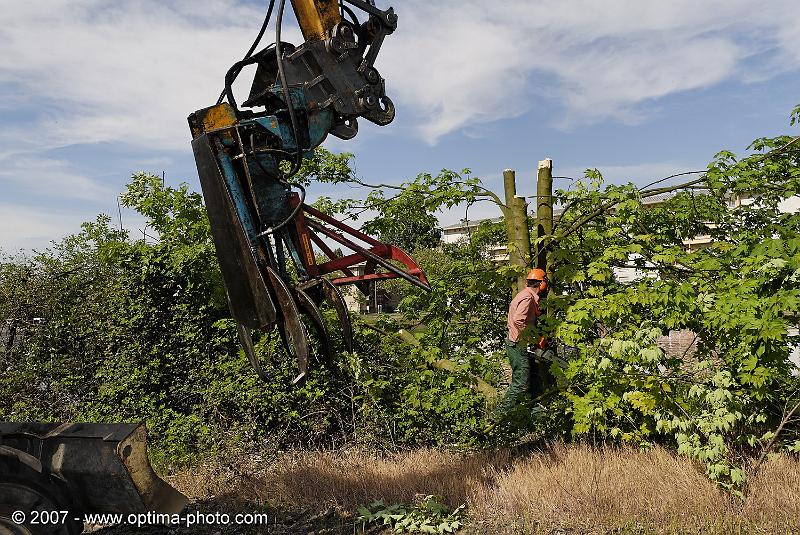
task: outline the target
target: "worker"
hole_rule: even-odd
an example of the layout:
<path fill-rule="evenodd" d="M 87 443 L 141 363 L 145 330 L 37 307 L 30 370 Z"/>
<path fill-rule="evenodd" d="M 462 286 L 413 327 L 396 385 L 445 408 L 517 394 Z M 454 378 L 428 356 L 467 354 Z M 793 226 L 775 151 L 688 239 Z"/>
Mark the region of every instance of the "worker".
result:
<path fill-rule="evenodd" d="M 506 351 L 512 370 L 512 380 L 505 396 L 497 406 L 496 414 L 499 418 L 511 411 L 525 393 L 532 392 L 532 376 L 531 363 L 528 355 L 526 340 L 530 337 L 522 335 L 528 326 L 536 323 L 536 319 L 541 313 L 539 305 L 540 298 L 546 294 L 549 284 L 546 274 L 542 269 L 536 268 L 530 270 L 526 278 L 526 287 L 516 295 L 510 304 L 508 315 L 508 334 L 505 343 Z"/>

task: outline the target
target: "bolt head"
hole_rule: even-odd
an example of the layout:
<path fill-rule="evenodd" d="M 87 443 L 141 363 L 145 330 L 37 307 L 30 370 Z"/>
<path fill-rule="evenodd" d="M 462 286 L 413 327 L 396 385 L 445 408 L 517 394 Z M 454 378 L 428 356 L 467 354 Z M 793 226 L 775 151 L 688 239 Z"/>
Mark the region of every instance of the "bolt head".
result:
<path fill-rule="evenodd" d="M 380 76 L 378 72 L 374 68 L 370 68 L 372 69 L 367 70 L 365 74 L 366 80 L 371 84 L 375 84 L 379 82 L 380 80 Z"/>

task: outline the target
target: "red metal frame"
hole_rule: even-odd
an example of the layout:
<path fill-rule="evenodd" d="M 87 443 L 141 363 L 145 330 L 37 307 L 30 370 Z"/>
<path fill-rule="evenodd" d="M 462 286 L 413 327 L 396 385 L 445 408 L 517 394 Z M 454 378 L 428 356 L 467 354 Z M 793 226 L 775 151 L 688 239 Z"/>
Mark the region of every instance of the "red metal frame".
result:
<path fill-rule="evenodd" d="M 346 275 L 330 280 L 335 285 L 355 284 L 364 292 L 366 288 L 362 283 L 369 281 L 402 278 L 425 289 L 430 289 L 425 273 L 412 257 L 400 248 L 379 241 L 309 206 L 304 204 L 296 218 L 291 238 L 300 253 L 300 257 L 305 269 L 312 278 L 340 271 Z M 338 256 L 317 233 L 323 235 L 355 252 L 345 256 Z M 311 243 L 317 246 L 330 260 L 318 264 L 314 255 Z M 357 275 L 349 268 L 362 262 L 366 262 L 364 275 Z M 299 195 L 293 194 L 290 202 L 294 209 L 300 202 Z M 365 248 L 348 239 L 345 235 L 351 236 L 369 245 Z M 405 269 L 400 268 L 388 261 L 396 261 L 402 263 Z M 387 271 L 379 273 L 374 272 L 379 265 Z M 325 226 L 319 220 L 341 231 L 337 232 Z M 316 219 L 306 219 L 306 213 Z"/>

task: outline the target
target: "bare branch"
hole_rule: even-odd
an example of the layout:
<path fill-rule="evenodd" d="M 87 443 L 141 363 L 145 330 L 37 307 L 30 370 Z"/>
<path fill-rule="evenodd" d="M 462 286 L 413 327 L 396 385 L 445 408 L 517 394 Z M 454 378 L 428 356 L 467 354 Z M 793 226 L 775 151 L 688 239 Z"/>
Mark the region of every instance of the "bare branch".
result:
<path fill-rule="evenodd" d="M 768 455 L 774 447 L 781 433 L 785 427 L 791 420 L 797 410 L 800 409 L 800 401 L 798 401 L 788 413 L 784 413 L 780 423 L 774 432 L 772 438 L 763 449 L 758 459 L 752 469 L 752 473 L 755 474 L 763 463 Z M 788 402 L 786 406 L 788 407 Z"/>
<path fill-rule="evenodd" d="M 564 232 L 553 237 L 552 242 L 557 243 L 572 234 L 585 224 L 608 211 L 621 202 L 628 199 L 616 199 L 603 204 L 594 211 L 587 215 L 577 220 Z M 701 182 L 706 179 L 703 177 L 684 183 L 672 186 L 640 191 L 640 198 L 647 198 L 661 194 L 672 192 Z"/>

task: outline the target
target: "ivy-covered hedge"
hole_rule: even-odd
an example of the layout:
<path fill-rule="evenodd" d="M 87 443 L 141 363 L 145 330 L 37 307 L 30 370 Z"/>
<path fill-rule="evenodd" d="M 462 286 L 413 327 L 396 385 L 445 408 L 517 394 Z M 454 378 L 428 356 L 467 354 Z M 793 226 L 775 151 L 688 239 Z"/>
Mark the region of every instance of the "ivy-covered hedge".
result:
<path fill-rule="evenodd" d="M 82 232 L 32 257 L 6 258 L 0 265 L 0 316 L 18 326 L 15 345 L 0 350 L 0 420 L 146 421 L 155 451 L 164 461 L 184 463 L 231 445 L 335 446 L 354 441 L 399 445 L 466 444 L 474 442 L 485 412 L 485 400 L 470 386 L 474 373 L 491 378 L 493 370 L 482 358 L 454 373 L 429 366 L 439 355 L 438 350 L 411 347 L 396 335 L 397 325 L 380 324 L 390 332 L 384 334 L 355 320 L 357 351 L 348 355 L 338 342 L 338 358 L 333 371 L 316 364 L 308 380 L 298 387 L 290 384 L 297 371 L 269 336 L 258 347 L 263 359 L 271 359 L 268 383 L 258 378 L 241 351 L 234 322 L 230 318 L 201 197 L 185 188 L 165 188 L 158 177 L 137 173 L 122 201 L 146 216 L 157 239 L 131 241 L 126 234 L 115 229 L 105 215 L 83 226 Z M 339 333 L 331 321 L 334 340 Z"/>

